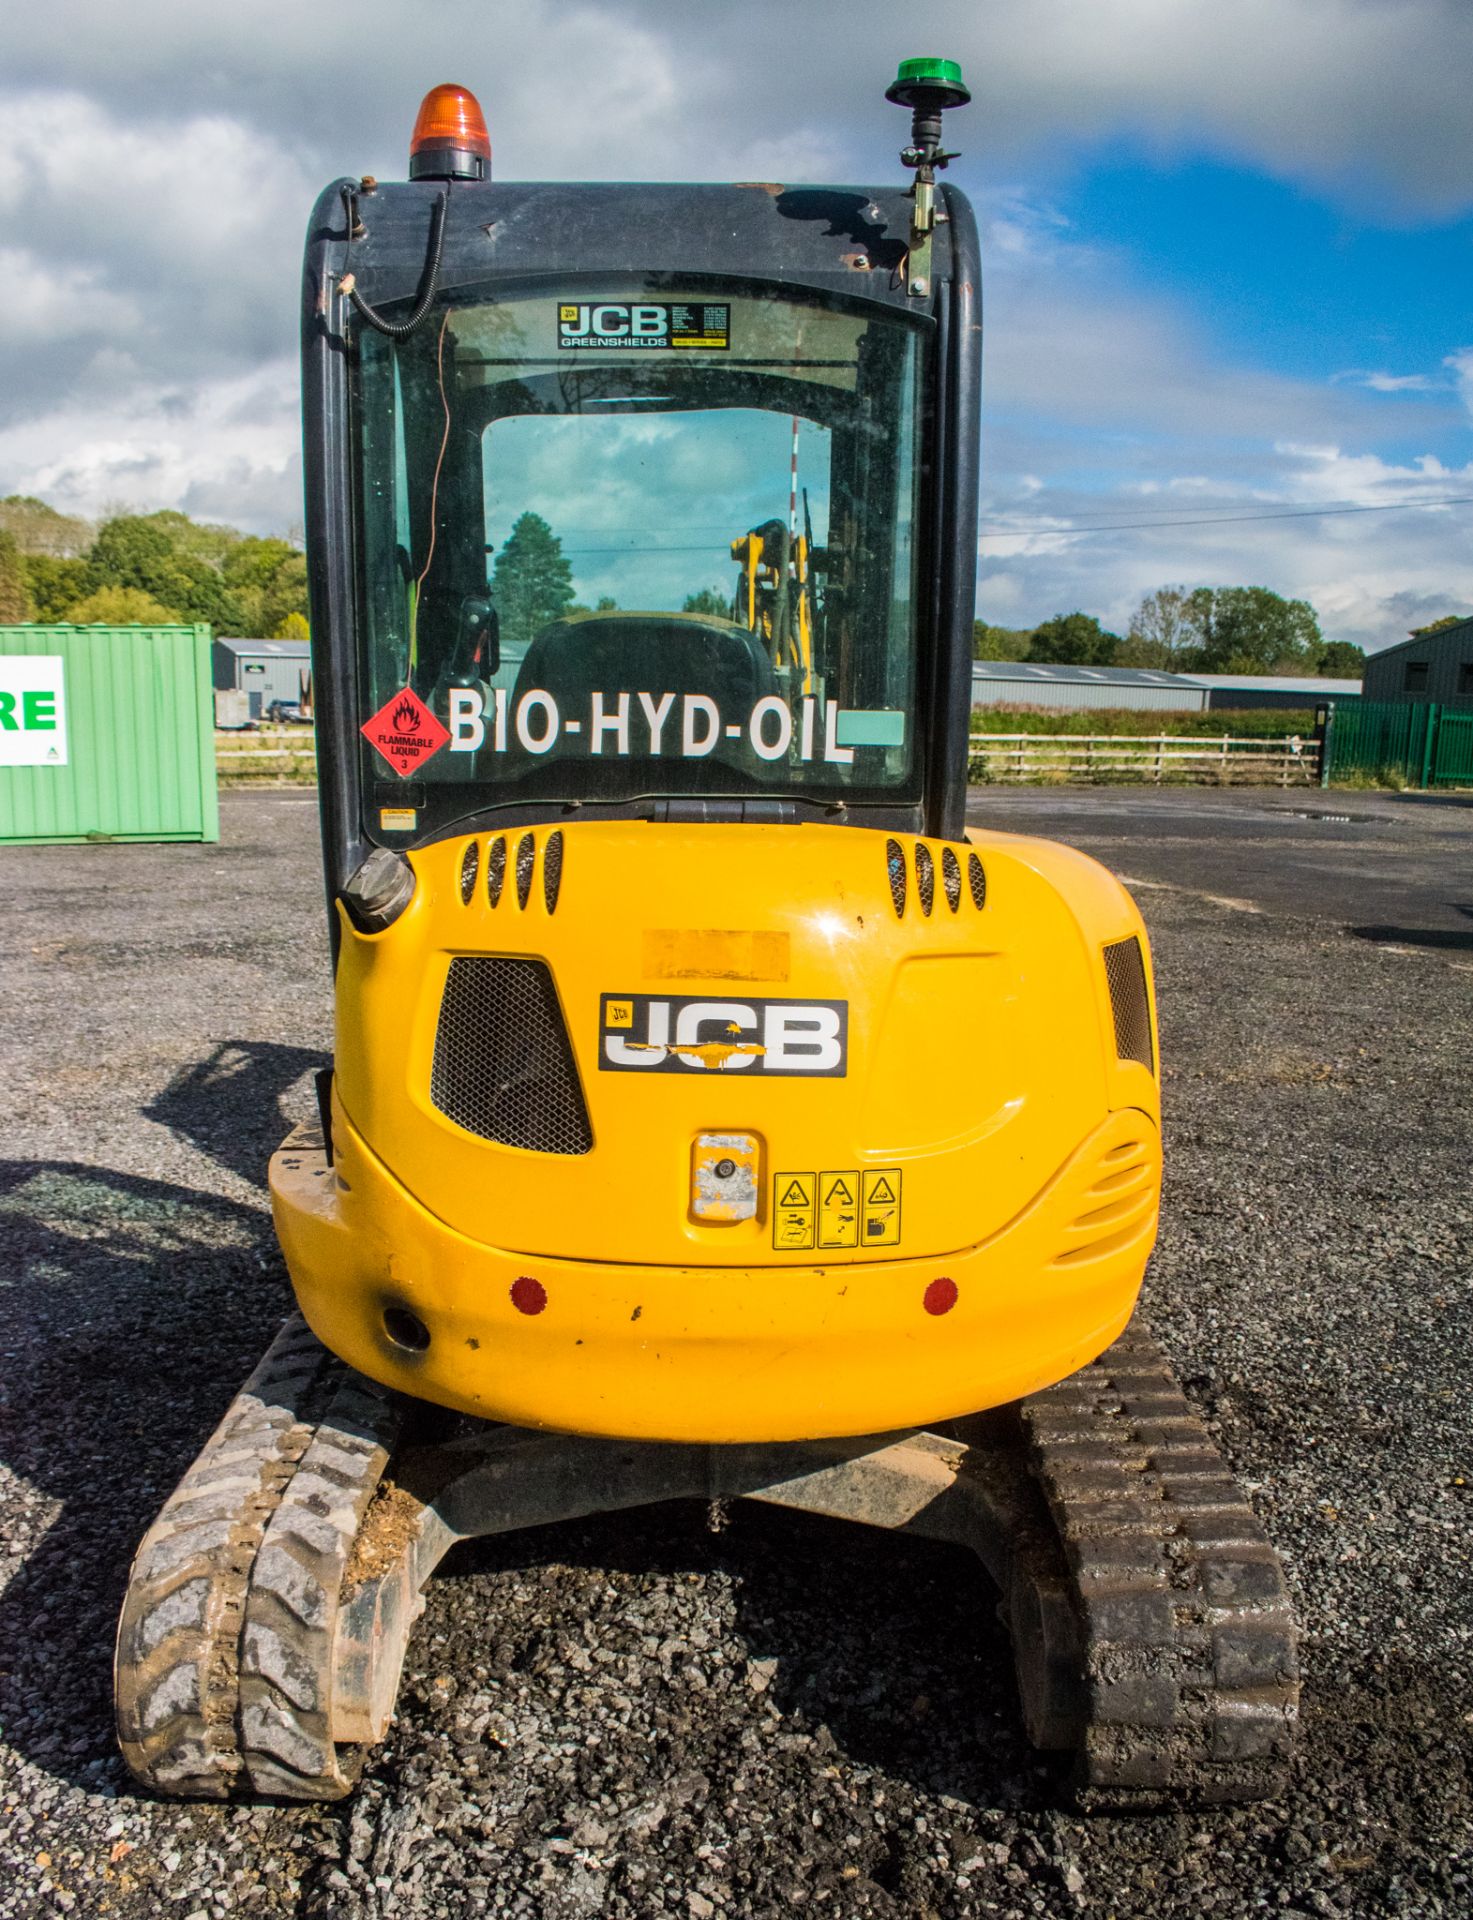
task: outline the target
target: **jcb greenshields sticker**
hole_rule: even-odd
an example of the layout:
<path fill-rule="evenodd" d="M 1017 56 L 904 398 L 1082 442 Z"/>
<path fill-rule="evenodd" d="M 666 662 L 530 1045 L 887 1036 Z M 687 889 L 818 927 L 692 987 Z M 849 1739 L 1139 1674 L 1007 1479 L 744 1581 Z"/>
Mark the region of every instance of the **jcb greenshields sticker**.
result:
<path fill-rule="evenodd" d="M 63 660 L 61 656 L 0 655 L 0 765 L 27 766 L 66 764 L 68 758 L 65 719 Z"/>
<path fill-rule="evenodd" d="M 557 343 L 560 350 L 728 350 L 730 308 L 727 303 L 695 302 L 673 303 L 608 303 L 562 302 L 558 304 Z"/>

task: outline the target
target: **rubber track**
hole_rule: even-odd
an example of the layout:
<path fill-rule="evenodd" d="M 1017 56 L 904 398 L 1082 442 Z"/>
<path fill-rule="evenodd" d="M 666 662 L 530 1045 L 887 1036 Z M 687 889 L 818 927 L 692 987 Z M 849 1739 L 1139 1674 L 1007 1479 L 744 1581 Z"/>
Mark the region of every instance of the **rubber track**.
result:
<path fill-rule="evenodd" d="M 1286 1786 L 1298 1708 L 1296 1634 L 1282 1567 L 1270 1542 L 1150 1334 L 1136 1323 L 1091 1367 L 1019 1403 L 1034 1470 L 1044 1490 L 1074 1579 L 1084 1630 L 1084 1730 L 1079 1759 L 1078 1795 L 1085 1806 L 1125 1808 L 1238 1801 L 1272 1796 Z"/>
<path fill-rule="evenodd" d="M 114 1670 L 118 1733 L 123 1754 L 136 1777 L 162 1794 L 220 1800 L 238 1793 L 298 1799 L 334 1798 L 350 1790 L 362 1761 L 358 1750 L 336 1747 L 328 1736 L 332 1639 L 340 1582 L 356 1527 L 382 1473 L 399 1421 L 393 1398 L 343 1365 L 292 1315 L 163 1509 L 135 1555 L 119 1628 Z"/>

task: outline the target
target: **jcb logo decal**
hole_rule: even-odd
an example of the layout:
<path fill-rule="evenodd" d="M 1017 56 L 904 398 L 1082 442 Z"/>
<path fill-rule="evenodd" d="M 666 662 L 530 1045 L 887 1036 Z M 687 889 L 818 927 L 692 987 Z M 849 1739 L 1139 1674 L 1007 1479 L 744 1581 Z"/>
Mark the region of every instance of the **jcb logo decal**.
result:
<path fill-rule="evenodd" d="M 724 303 L 616 303 L 562 302 L 557 309 L 557 342 L 559 349 L 688 349 L 725 350 L 729 343 L 729 307 Z"/>
<path fill-rule="evenodd" d="M 766 1074 L 844 1077 L 847 1063 L 847 1001 L 721 1000 L 609 993 L 602 996 L 599 1066 L 604 1070 L 685 1072 L 744 1071 Z"/>

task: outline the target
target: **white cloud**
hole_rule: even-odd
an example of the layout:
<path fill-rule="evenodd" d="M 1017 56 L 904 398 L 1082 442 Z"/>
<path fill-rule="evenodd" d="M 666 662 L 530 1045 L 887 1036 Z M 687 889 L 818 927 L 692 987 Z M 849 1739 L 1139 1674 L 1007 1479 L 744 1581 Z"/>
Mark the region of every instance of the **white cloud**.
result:
<path fill-rule="evenodd" d="M 1461 400 L 1469 415 L 1473 418 L 1473 346 L 1446 357 L 1444 363 L 1452 372 Z"/>
<path fill-rule="evenodd" d="M 341 171 L 401 175 L 415 106 L 430 85 L 454 77 L 479 89 L 505 177 L 895 179 L 906 117 L 879 97 L 896 58 L 915 51 L 915 17 L 873 0 L 832 8 L 753 0 L 741 11 L 655 6 L 654 1 L 442 0 L 410 17 L 386 0 L 257 0 L 253 7 L 72 0 L 8 16 L 0 175 L 6 305 L 0 309 L 0 491 L 31 490 L 89 514 L 122 498 L 278 529 L 299 517 L 294 339 L 300 235 L 316 188 Z M 1473 415 L 1473 346 L 1432 367 L 1372 365 L 1326 386 L 1229 361 L 1182 307 L 1143 294 L 1124 262 L 1075 233 L 1036 181 L 1099 143 L 1122 143 L 1169 158 L 1232 158 L 1341 201 L 1411 219 L 1447 214 L 1473 195 L 1473 117 L 1466 110 L 1473 9 L 1457 0 L 993 0 L 932 0 L 923 40 L 961 58 L 978 100 L 954 128 L 963 185 L 987 171 L 1012 184 L 988 189 L 984 482 L 1007 540 L 985 545 L 983 611 L 1014 625 L 1078 604 L 1122 622 L 1138 595 L 1166 579 L 1247 580 L 1310 596 L 1346 637 L 1393 639 L 1445 600 L 1473 606 L 1467 521 L 1448 510 L 1066 537 L 1073 522 L 1180 518 L 1473 491 L 1455 457 L 1416 459 L 1436 425 Z"/>
<path fill-rule="evenodd" d="M 142 510 L 178 506 L 204 519 L 220 519 L 260 531 L 282 531 L 302 518 L 295 364 L 278 360 L 246 374 L 198 384 L 186 393 L 171 384 L 135 384 L 124 398 L 104 407 L 85 399 L 63 403 L 43 414 L 0 429 L 0 473 L 4 490 L 38 494 L 62 510 L 93 518 L 121 504 Z"/>
<path fill-rule="evenodd" d="M 1387 393 L 1432 391 L 1438 383 L 1426 375 L 1396 375 L 1377 371 L 1351 370 L 1334 376 L 1336 381 L 1358 385 L 1372 391 Z"/>

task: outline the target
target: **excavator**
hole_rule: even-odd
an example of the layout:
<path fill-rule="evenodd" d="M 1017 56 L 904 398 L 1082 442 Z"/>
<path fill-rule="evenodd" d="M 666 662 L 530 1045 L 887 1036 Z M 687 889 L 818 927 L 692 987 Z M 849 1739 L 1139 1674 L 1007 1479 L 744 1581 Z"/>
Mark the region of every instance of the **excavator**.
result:
<path fill-rule="evenodd" d="M 312 1123 L 295 1127 L 269 1165 L 274 1221 L 298 1305 L 137 1549 L 116 1640 L 116 1718 L 136 1778 L 162 1795 L 330 1800 L 350 1792 L 390 1723 L 410 1635 L 435 1566 L 455 1542 L 657 1502 L 750 1500 L 941 1540 L 974 1552 L 1012 1642 L 1022 1723 L 1083 1807 L 1150 1808 L 1271 1796 L 1284 1786 L 1297 1720 L 1296 1630 L 1279 1558 L 1135 1308 L 1158 1223 L 1161 1170 L 1158 1034 L 1147 934 L 1129 893 L 1105 868 L 1064 845 L 966 826 L 980 394 L 980 260 L 973 211 L 943 175 L 942 116 L 970 100 L 956 62 L 907 59 L 886 97 L 911 112 L 907 186 L 500 183 L 480 106 L 464 87 L 436 87 L 418 113 L 406 181 L 340 178 L 311 213 L 302 280 L 303 391 L 313 671 L 336 1036 Z"/>

